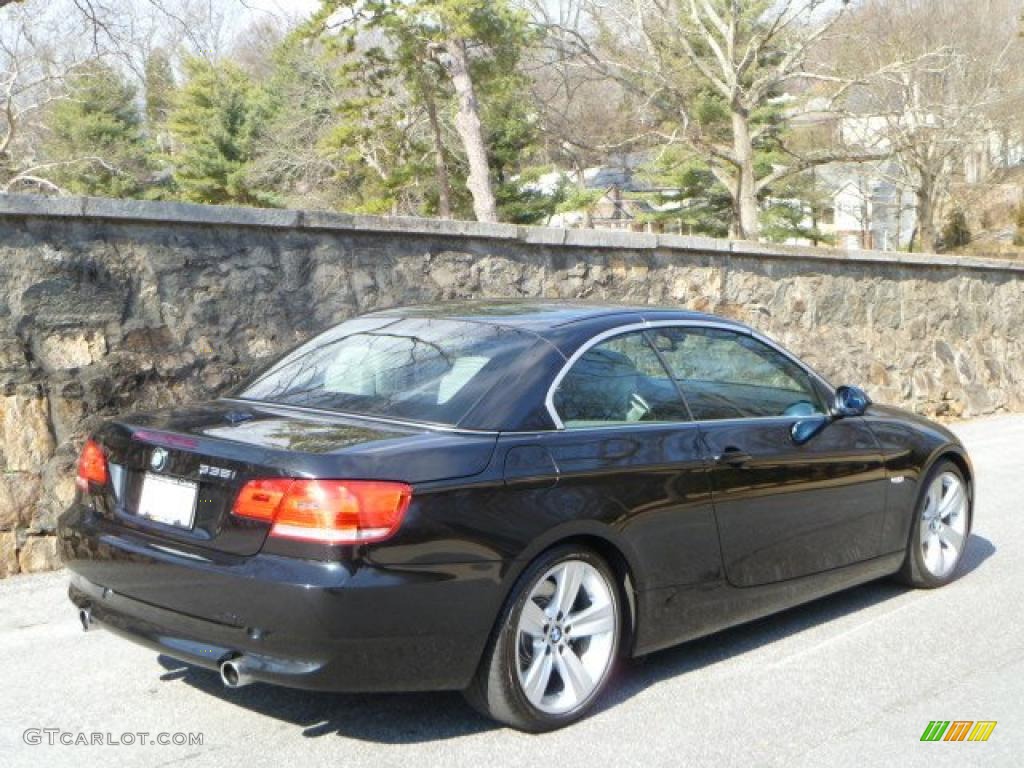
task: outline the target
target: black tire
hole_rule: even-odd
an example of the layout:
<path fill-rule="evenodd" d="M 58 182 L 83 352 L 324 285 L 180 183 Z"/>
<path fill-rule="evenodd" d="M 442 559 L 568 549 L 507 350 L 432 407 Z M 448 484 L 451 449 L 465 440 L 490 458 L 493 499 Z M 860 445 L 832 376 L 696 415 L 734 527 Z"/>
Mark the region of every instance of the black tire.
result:
<path fill-rule="evenodd" d="M 968 542 L 971 528 L 973 508 L 973 488 L 957 464 L 949 459 L 940 459 L 930 470 L 921 486 L 921 490 L 913 513 L 904 562 L 896 577 L 899 582 L 915 588 L 932 589 L 948 584 L 956 578 L 960 570 Z M 948 573 L 940 577 L 933 574 L 925 564 L 921 538 L 921 528 L 920 521 L 926 502 L 928 490 L 936 479 L 947 472 L 959 479 L 965 491 L 967 502 L 966 513 L 967 517 L 963 542 L 956 563 Z"/>
<path fill-rule="evenodd" d="M 538 733 L 562 728 L 584 717 L 592 708 L 611 678 L 618 661 L 623 633 L 623 599 L 620 579 L 603 559 L 591 550 L 570 544 L 557 546 L 539 556 L 519 578 L 499 617 L 473 682 L 464 692 L 465 699 L 480 713 L 499 722 L 527 732 Z M 528 698 L 519 679 L 518 666 L 518 630 L 521 613 L 533 590 L 553 568 L 569 561 L 580 561 L 594 567 L 605 580 L 610 590 L 614 613 L 614 632 L 610 659 L 604 672 L 589 696 L 570 711 L 554 715 L 537 708 Z"/>

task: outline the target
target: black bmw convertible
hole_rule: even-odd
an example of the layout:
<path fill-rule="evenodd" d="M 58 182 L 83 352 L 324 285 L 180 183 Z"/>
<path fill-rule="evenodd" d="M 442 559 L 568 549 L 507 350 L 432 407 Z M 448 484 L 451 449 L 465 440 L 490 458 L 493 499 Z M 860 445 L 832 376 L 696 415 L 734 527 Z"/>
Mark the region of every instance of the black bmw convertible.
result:
<path fill-rule="evenodd" d="M 222 400 L 110 420 L 86 442 L 79 462 L 77 499 L 59 523 L 63 557 L 73 573 L 69 592 L 84 628 L 104 627 L 174 658 L 218 671 L 229 688 L 256 682 L 333 691 L 463 690 L 474 707 L 500 721 L 531 732 L 557 728 L 584 716 L 607 685 L 618 659 L 642 655 L 889 574 L 917 587 L 937 587 L 953 579 L 971 528 L 973 475 L 965 449 L 949 431 L 918 416 L 872 403 L 859 388 L 832 385 L 778 345 L 740 323 L 694 312 L 563 303 L 486 302 L 382 311 L 346 321 L 298 347 Z"/>

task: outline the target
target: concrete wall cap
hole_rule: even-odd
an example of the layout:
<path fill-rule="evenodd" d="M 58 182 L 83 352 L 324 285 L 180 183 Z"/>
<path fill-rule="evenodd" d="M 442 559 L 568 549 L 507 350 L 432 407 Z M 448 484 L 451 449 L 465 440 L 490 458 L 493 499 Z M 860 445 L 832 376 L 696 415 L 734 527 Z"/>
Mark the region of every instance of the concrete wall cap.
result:
<path fill-rule="evenodd" d="M 700 237 L 598 229 L 567 229 L 469 221 L 359 215 L 333 212 L 251 208 L 156 201 L 123 200 L 81 197 L 52 197 L 0 194 L 0 217 L 14 218 L 51 217 L 205 225 L 236 226 L 279 229 L 333 231 L 349 233 L 393 233 L 414 236 L 435 236 L 520 242 L 526 245 L 641 251 L 659 250 L 670 257 L 675 253 L 728 254 L 738 257 L 793 260 L 811 260 L 871 264 L 891 264 L 938 269 L 997 271 L 1024 274 L 1024 262 L 967 256 L 854 250 L 781 245 Z"/>

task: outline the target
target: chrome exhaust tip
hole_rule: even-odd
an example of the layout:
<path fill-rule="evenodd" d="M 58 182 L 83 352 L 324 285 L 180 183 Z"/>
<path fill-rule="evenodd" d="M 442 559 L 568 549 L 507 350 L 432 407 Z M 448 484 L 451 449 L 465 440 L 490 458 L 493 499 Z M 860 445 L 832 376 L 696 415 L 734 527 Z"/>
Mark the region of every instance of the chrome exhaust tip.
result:
<path fill-rule="evenodd" d="M 250 684 L 255 681 L 247 672 L 244 657 L 236 657 L 222 662 L 219 668 L 221 679 L 226 688 L 239 688 Z"/>
<path fill-rule="evenodd" d="M 93 620 L 91 610 L 87 608 L 83 608 L 79 610 L 79 618 L 83 631 L 87 632 L 92 628 Z"/>

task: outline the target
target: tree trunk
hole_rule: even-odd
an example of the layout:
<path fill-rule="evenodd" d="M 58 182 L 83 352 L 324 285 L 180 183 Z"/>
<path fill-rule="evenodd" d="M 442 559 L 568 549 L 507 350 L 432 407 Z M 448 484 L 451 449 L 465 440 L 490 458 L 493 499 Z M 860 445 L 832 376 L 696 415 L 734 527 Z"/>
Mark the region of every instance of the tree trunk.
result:
<path fill-rule="evenodd" d="M 933 202 L 932 184 L 926 177 L 922 177 L 921 183 L 916 191 L 917 205 L 917 225 L 919 246 L 922 253 L 935 253 L 935 224 L 934 220 L 935 212 Z"/>
<path fill-rule="evenodd" d="M 740 217 L 739 206 L 738 200 L 732 199 L 731 218 L 729 226 L 728 235 L 729 239 L 745 239 L 742 233 L 743 229 Z"/>
<path fill-rule="evenodd" d="M 480 116 L 480 110 L 469 68 L 465 41 L 459 38 L 446 41 L 445 49 L 449 57 L 448 70 L 458 98 L 458 111 L 454 121 L 468 158 L 469 168 L 467 187 L 472 195 L 474 212 L 478 221 L 497 222 L 496 200 L 491 186 L 490 173 Z"/>
<path fill-rule="evenodd" d="M 5 133 L 0 138 L 0 185 L 6 185 L 15 174 L 14 165 L 14 159 L 10 150 L 13 145 L 16 127 L 9 111 L 8 112 L 8 122 Z"/>
<path fill-rule="evenodd" d="M 574 155 L 572 159 L 575 179 L 577 189 L 581 196 L 585 196 L 587 190 L 586 187 L 585 170 L 578 158 Z M 593 228 L 593 215 L 591 206 L 588 204 L 584 208 L 583 213 L 582 228 Z"/>
<path fill-rule="evenodd" d="M 446 163 L 441 126 L 438 117 L 434 95 L 425 86 L 424 91 L 424 99 L 430 125 L 434 150 L 435 162 L 435 174 L 439 197 L 438 204 L 438 212 L 441 219 L 451 219 L 452 215 L 449 176 Z"/>
<path fill-rule="evenodd" d="M 749 116 L 746 112 L 734 107 L 732 114 L 733 142 L 733 149 L 739 173 L 734 202 L 735 218 L 735 237 L 748 240 L 758 240 L 760 231 L 758 215 L 759 212 L 754 167 L 754 153 L 749 125 Z"/>
<path fill-rule="evenodd" d="M 899 251 L 901 246 L 903 202 L 902 190 L 897 186 L 896 195 L 896 215 L 895 238 L 895 243 L 892 250 Z"/>

